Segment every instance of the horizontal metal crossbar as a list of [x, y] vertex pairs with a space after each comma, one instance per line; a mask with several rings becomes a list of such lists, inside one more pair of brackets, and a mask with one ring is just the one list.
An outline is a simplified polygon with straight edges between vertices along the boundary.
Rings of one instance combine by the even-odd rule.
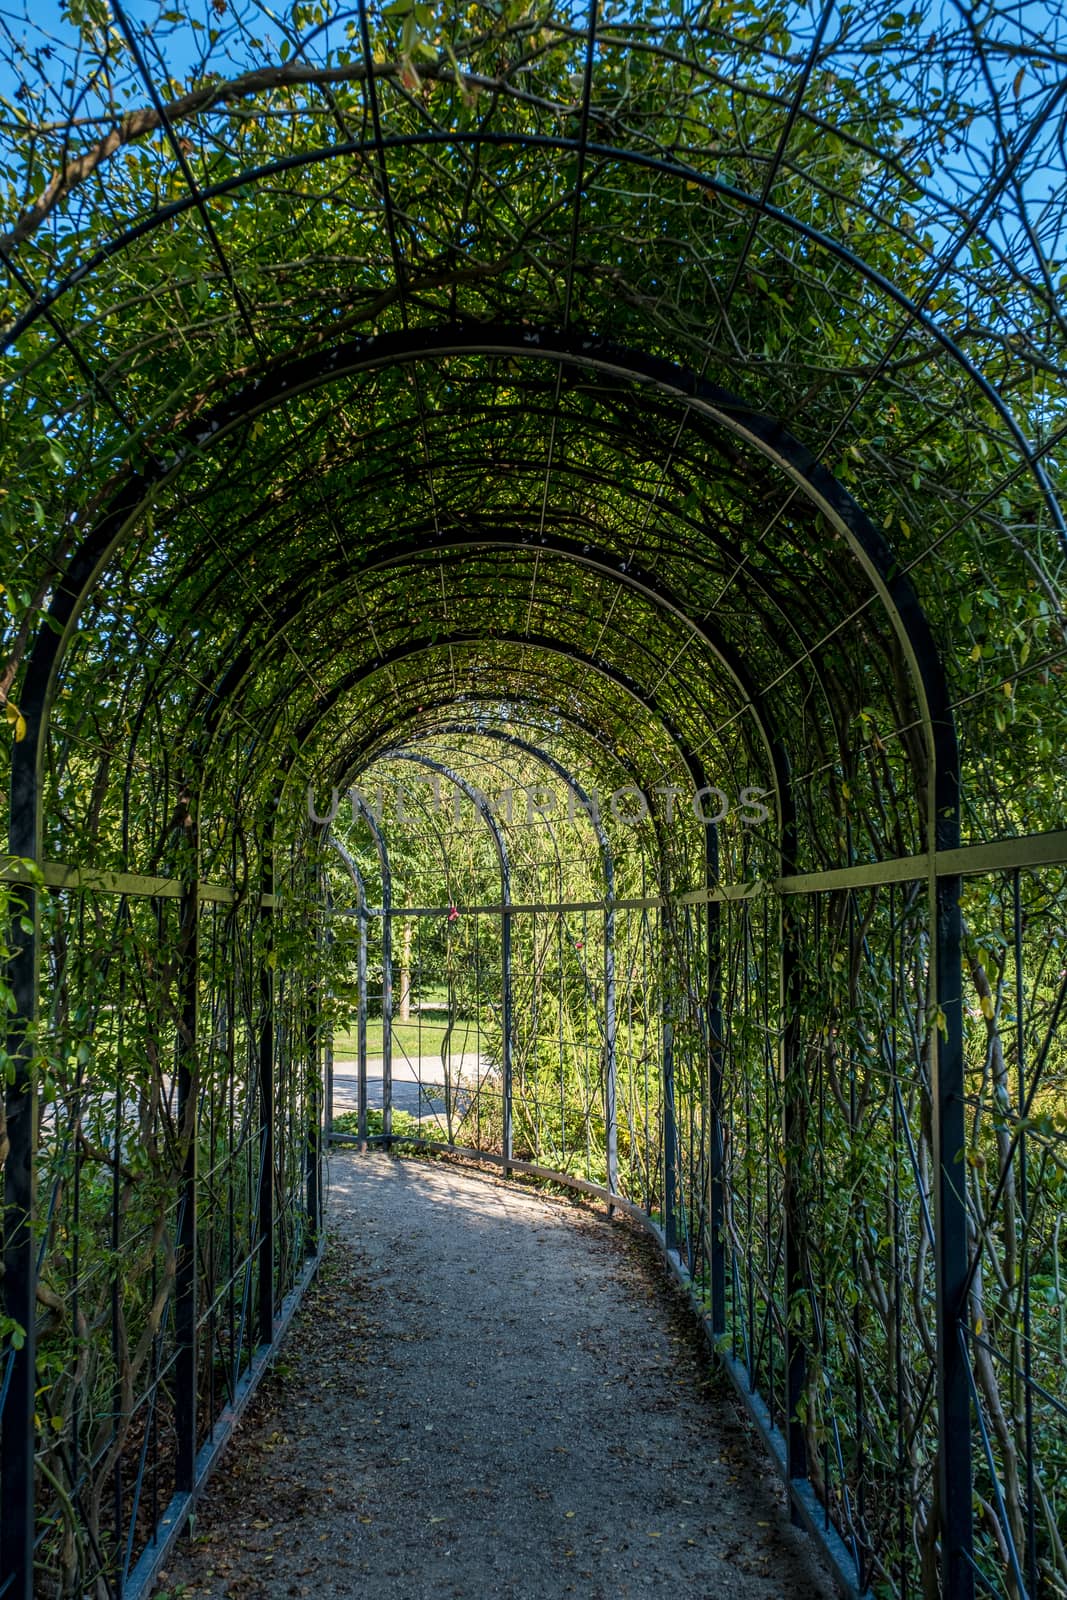
[[[735, 901], [767, 894], [790, 896], [878, 886], [923, 880], [933, 873], [940, 878], [1067, 864], [1067, 829], [821, 871], [692, 890], [670, 897], [659, 896], [544, 903], [485, 903], [451, 906], [391, 908], [395, 917], [432, 917], [446, 914], [453, 909], [467, 915], [561, 914], [565, 912], [604, 911], [610, 903], [617, 910], [657, 909], [669, 903], [692, 904]], [[181, 880], [47, 862], [40, 868], [45, 885], [52, 888], [150, 898], [179, 898], [189, 887]], [[202, 882], [196, 887], [203, 902], [226, 904], [248, 903], [269, 907], [280, 905], [283, 897], [275, 894], [244, 896], [230, 886]], [[9, 859], [0, 866], [0, 881], [29, 884], [32, 880], [25, 862]], [[380, 916], [382, 911], [368, 908], [367, 915]], [[338, 909], [334, 915], [359, 914]]]
[[[121, 895], [137, 898], [180, 898], [191, 887], [185, 880], [136, 874], [58, 863], [43, 863], [40, 870], [45, 885], [51, 888]], [[253, 896], [243, 895], [231, 886], [202, 882], [197, 885], [198, 898], [204, 902], [224, 904], [246, 903], [251, 900], [258, 905], [269, 907], [280, 904], [280, 897], [274, 894]], [[25, 863], [19, 860], [8, 859], [0, 868], [0, 881], [27, 884], [33, 881]]]

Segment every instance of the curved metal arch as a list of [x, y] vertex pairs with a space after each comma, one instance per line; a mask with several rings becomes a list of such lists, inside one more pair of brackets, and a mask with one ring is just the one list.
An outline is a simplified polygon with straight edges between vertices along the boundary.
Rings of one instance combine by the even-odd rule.
[[[743, 663], [709, 620], [694, 621], [661, 580], [630, 563], [624, 565], [606, 551], [548, 534], [533, 542], [504, 536], [489, 542], [459, 533], [420, 542], [410, 542], [406, 549], [392, 550], [356, 569], [356, 577], [401, 565], [435, 547], [452, 551], [483, 548], [521, 550], [546, 549], [633, 590], [668, 615], [679, 621], [717, 657], [744, 697], [741, 711], [752, 710], [774, 785], [779, 816], [785, 813], [784, 789], [788, 779], [782, 741], [774, 729], [759, 692]], [[205, 719], [209, 727], [215, 728], [222, 711], [222, 701], [235, 692], [251, 671], [256, 652], [250, 645], [230, 665], [214, 696], [214, 716]], [[698, 763], [699, 778], [689, 762], [696, 755], [683, 756], [697, 789], [704, 787], [706, 776], [702, 763]], [[329, 709], [337, 698], [333, 690], [316, 709], [316, 716]], [[679, 751], [688, 749], [678, 730], [668, 732]], [[515, 635], [510, 642], [532, 645], [530, 637]], [[302, 614], [304, 605], [295, 605], [287, 620]], [[648, 705], [644, 708], [663, 721], [662, 713]], [[579, 652], [565, 649], [559, 653], [578, 656]], [[381, 661], [386, 665], [399, 658], [392, 656]], [[466, 642], [477, 642], [477, 636], [470, 635]], [[349, 678], [345, 687], [355, 686]]]
[[[382, 962], [383, 966], [382, 1019], [383, 1135], [387, 1138], [391, 1135], [392, 1084], [392, 882], [388, 848], [384, 835], [371, 809], [360, 795], [353, 795], [353, 804], [367, 825], [377, 853], [382, 884]], [[366, 1081], [366, 1023], [365, 1006], [361, 1006], [361, 1039], [359, 1058], [359, 1123], [360, 1137], [366, 1139], [367, 1086]], [[358, 883], [362, 894], [361, 938], [364, 984], [366, 979], [366, 897], [361, 876]], [[331, 817], [322, 826], [323, 835], [328, 837], [348, 864], [348, 854], [330, 830]]]
[[[386, 136], [372, 141], [348, 141], [281, 159], [220, 181], [162, 209], [98, 251], [82, 268], [17, 319], [0, 349], [4, 349], [64, 294], [113, 254], [187, 210], [268, 177], [333, 159], [393, 149], [447, 145], [534, 148], [593, 157], [660, 173], [708, 190], [780, 225], [830, 254], [887, 296], [932, 337], [975, 384], [1003, 422], [1038, 484], [1062, 543], [1067, 544], [1067, 521], [1040, 458], [996, 389], [945, 329], [913, 298], [843, 244], [769, 200], [683, 163], [590, 141], [542, 134], [511, 134], [486, 130], [475, 132], [430, 133]], [[1048, 99], [1047, 116], [1065, 91], [1064, 86], [1055, 86]]]
[[[319, 716], [328, 711], [346, 694], [375, 675], [400, 661], [453, 645], [468, 644], [505, 644], [580, 661], [595, 674], [615, 684], [648, 714], [658, 721], [677, 752], [696, 790], [705, 787], [705, 771], [702, 763], [668, 715], [660, 711], [653, 698], [648, 696], [624, 674], [559, 641], [536, 635], [497, 633], [488, 641], [485, 635], [464, 633], [441, 634], [431, 643], [421, 641], [396, 647], [360, 667], [332, 686], [314, 717], [307, 718], [298, 726], [284, 762], [279, 764], [272, 809], [276, 817], [291, 771], [314, 732]], [[788, 774], [783, 751], [778, 746], [774, 772]], [[782, 874], [795, 866], [794, 856], [782, 854]], [[781, 790], [775, 795], [779, 805], [786, 805], [786, 795]]]
[[[661, 723], [674, 744], [696, 790], [704, 788], [704, 768], [698, 757], [689, 753], [683, 741], [674, 737], [669, 724], [660, 714], [629, 686], [621, 674], [611, 672], [602, 665], [585, 658], [591, 670], [614, 681], [634, 696], [646, 711], [660, 717]], [[782, 808], [783, 829], [780, 841], [780, 856], [783, 864], [795, 856], [795, 828], [788, 786], [779, 792], [779, 804]], [[294, 742], [295, 747], [288, 758], [275, 791], [273, 814], [277, 817], [288, 775], [315, 724], [305, 724]], [[708, 829], [705, 850], [705, 887], [712, 887], [718, 880], [718, 848], [717, 829]], [[555, 653], [570, 657], [576, 654], [556, 644], [544, 645], [538, 641], [498, 634], [497, 639], [502, 642], [549, 648]], [[505, 1158], [511, 1156], [510, 1075], [509, 1069], [505, 1075]], [[709, 934], [709, 957], [713, 942], [718, 948], [719, 906], [709, 899], [707, 910]], [[409, 657], [457, 641], [443, 638], [430, 645], [408, 647], [397, 653], [397, 658]], [[782, 770], [788, 776], [788, 766], [784, 752], [779, 745], [776, 750], [775, 776]], [[384, 668], [385, 663], [379, 660], [370, 670], [362, 669], [355, 675], [358, 682]], [[371, 759], [378, 760], [400, 755], [402, 751], [395, 749], [375, 752]], [[666, 892], [665, 860], [662, 836], [657, 828], [660, 847], [661, 871]], [[510, 962], [510, 923], [505, 912], [504, 926], [507, 943], [507, 961]], [[449, 773], [474, 803], [478, 804], [471, 789]], [[709, 990], [709, 1005], [716, 1006], [717, 978], [715, 988]], [[408, 759], [420, 760], [426, 765], [432, 765], [428, 759], [409, 753]], [[486, 809], [486, 818], [497, 835], [495, 821]], [[510, 970], [508, 1017], [510, 1021]], [[337, 696], [346, 691], [340, 688]], [[359, 771], [358, 766], [348, 771]], [[617, 1153], [616, 1149], [616, 1178], [617, 1174]]]
[[[707, 938], [707, 986], [704, 1009], [711, 1116], [715, 1156], [711, 1178], [712, 1217], [721, 1220], [723, 1213], [723, 1151], [719, 1103], [722, 1082], [721, 941], [721, 906], [709, 895], [705, 911]], [[609, 841], [596, 819], [597, 832], [604, 854], [607, 893], [605, 911], [605, 1130], [609, 1192], [618, 1193], [615, 993], [614, 988], [614, 873]], [[474, 724], [446, 724], [436, 724], [423, 736], [432, 737], [450, 726], [521, 748], [559, 773], [574, 789], [593, 820], [587, 797], [566, 769], [538, 747], [503, 731]], [[725, 1326], [725, 1249], [717, 1232], [711, 1249], [714, 1310], [718, 1325]], [[706, 888], [711, 889], [719, 883], [719, 842], [716, 824], [705, 827], [704, 867]], [[387, 748], [384, 752], [366, 752], [341, 758], [338, 781], [396, 752]], [[653, 815], [663, 893], [667, 891], [666, 848], [658, 818]], [[786, 809], [782, 819], [785, 839], [793, 839], [795, 828], [788, 788], [785, 792]], [[397, 719], [401, 726], [420, 713], [416, 712]], [[441, 702], [446, 707], [456, 702]]]
[[[405, 356], [394, 349], [389, 359], [417, 359], [424, 355], [467, 354], [530, 355], [607, 373], [632, 383], [648, 382], [682, 400], [756, 450], [794, 481], [844, 537], [880, 598], [904, 652], [916, 692], [935, 779], [946, 779], [952, 795], [938, 796], [937, 812], [954, 803], [958, 786], [954, 725], [944, 676], [930, 630], [909, 579], [898, 569], [888, 544], [833, 476], [778, 424], [732, 396], [660, 359], [636, 357], [596, 338], [573, 339], [548, 331], [457, 329], [451, 337], [432, 334], [404, 335]], [[928, 815], [928, 832], [933, 833], [932, 820]]]
[[[592, 547], [587, 539], [577, 539], [564, 534], [524, 534], [518, 531], [507, 537], [497, 523], [476, 535], [469, 529], [466, 541], [459, 535], [450, 538], [428, 523], [405, 530], [405, 539], [398, 548], [420, 554], [430, 547], [479, 548], [552, 548], [566, 557], [568, 552], [587, 552]], [[803, 628], [787, 610], [782, 599], [758, 571], [747, 570], [746, 582], [757, 587], [794, 637], [801, 656], [806, 658], [826, 705], [831, 727], [838, 732], [839, 753], [843, 754], [833, 700], [821, 663], [805, 641]], [[706, 616], [700, 628], [676, 601], [671, 607], [687, 626], [713, 649], [736, 681], [740, 657]], [[274, 593], [283, 595], [288, 589], [301, 603], [285, 603], [280, 619], [285, 624], [302, 616], [313, 601], [300, 599], [298, 588], [301, 578], [293, 576]], [[379, 570], [390, 561], [399, 544], [380, 548], [379, 555], [360, 568], [350, 569], [357, 581], [368, 572]], [[618, 577], [619, 561], [604, 551], [605, 574]], [[746, 675], [748, 688], [742, 690], [756, 707], [761, 702], [750, 675]], [[763, 629], [788, 659], [783, 642], [766, 625]], [[710, 537], [707, 525], [692, 528], [694, 537]], [[712, 539], [724, 557], [729, 554], [726, 542]], [[250, 646], [241, 658], [247, 665], [253, 653]], [[600, 474], [593, 474], [591, 482], [608, 481]], [[586, 565], [595, 569], [595, 561], [582, 561]], [[786, 574], [792, 584], [796, 582], [794, 575]]]
[[[461, 353], [530, 356], [573, 364], [633, 382], [647, 382], [676, 396], [753, 447], [792, 479], [844, 537], [882, 602], [902, 648], [917, 697], [933, 782], [927, 782], [925, 833], [930, 848], [953, 848], [958, 841], [959, 765], [954, 719], [942, 665], [926, 618], [909, 579], [896, 564], [888, 543], [834, 477], [777, 423], [722, 390], [658, 358], [638, 358], [592, 336], [576, 339], [547, 330], [456, 329], [450, 333], [408, 334], [370, 340], [377, 363]], [[780, 754], [771, 757], [779, 788], [785, 775]], [[285, 387], [314, 386], [310, 371], [302, 382], [295, 374]], [[779, 793], [780, 814], [784, 814], [784, 796]]]
[[[580, 660], [593, 673], [620, 688], [648, 714], [658, 721], [675, 749], [696, 791], [705, 787], [706, 772], [699, 756], [693, 752], [669, 719], [625, 675], [586, 656], [565, 643], [535, 636], [496, 634], [491, 641], [549, 653], [571, 660]], [[400, 661], [460, 644], [484, 644], [485, 636], [457, 633], [398, 647], [373, 661], [363, 664], [334, 686], [318, 712], [329, 711], [344, 695]], [[317, 716], [308, 718], [299, 727], [276, 770], [277, 774], [271, 805], [272, 814], [277, 818], [286, 786], [317, 725]], [[563, 720], [575, 721], [561, 708], [551, 708]], [[783, 771], [787, 770], [784, 753], [778, 748]], [[453, 707], [462, 702], [450, 698], [443, 703]], [[403, 726], [405, 719], [403, 715], [390, 726]], [[375, 751], [372, 758], [378, 759], [380, 752]]]
[[[709, 646], [721, 658], [728, 655], [736, 669], [736, 675], [743, 679], [742, 692], [747, 693], [749, 704], [741, 709], [752, 709], [758, 720], [755, 690], [743, 662], [734, 659], [734, 653], [706, 623], [695, 623], [674, 599], [665, 599], [667, 590], [653, 574], [646, 579], [631, 564], [620, 580], [607, 552], [598, 552], [594, 561], [590, 545], [546, 535], [538, 540], [538, 547], [549, 547], [566, 559], [571, 551], [577, 561], [602, 575], [631, 585], [651, 601], [676, 615], [702, 642], [717, 641]], [[247, 645], [234, 660], [213, 691], [203, 690], [203, 698], [210, 694], [211, 710], [203, 719], [212, 738], [224, 709], [221, 703], [246, 679], [256, 652]], [[425, 545], [415, 542], [407, 553], [390, 555], [370, 565], [366, 570], [377, 570], [379, 566], [409, 559], [424, 550]], [[775, 764], [773, 748], [781, 742], [775, 738], [773, 746], [767, 730], [761, 728], [762, 741], [776, 782], [780, 785], [780, 774]], [[529, 542], [497, 538], [489, 548], [529, 549]], [[811, 662], [830, 712], [832, 725], [837, 728], [829, 695], [817, 665]], [[287, 622], [304, 614], [306, 606], [294, 604], [283, 612], [283, 620]], [[482, 542], [470, 546], [458, 535], [456, 541], [441, 541], [451, 548], [482, 548]], [[190, 713], [190, 721], [197, 720], [197, 712]]]
[[[406, 711], [375, 732], [388, 746], [399, 732], [410, 738], [432, 738], [438, 730], [435, 722], [426, 729], [410, 729], [409, 725], [420, 715], [440, 711], [455, 711], [459, 705], [465, 706], [477, 699], [489, 705], [499, 705], [499, 698], [486, 694], [480, 696], [465, 695], [461, 703], [449, 698], [422, 704], [418, 711]], [[637, 787], [644, 789], [644, 776], [628, 758], [602, 744], [602, 730], [573, 712], [563, 713], [546, 702], [531, 702], [527, 696], [523, 704], [540, 704], [561, 722], [589, 737], [600, 753], [636, 782]], [[705, 828], [706, 846], [705, 854], [706, 886], [713, 889], [719, 885], [718, 826], [710, 822]], [[379, 758], [379, 750], [364, 745], [354, 747], [340, 757], [335, 788], [341, 785], [345, 774], [356, 763], [368, 766]], [[650, 822], [660, 851], [664, 851], [663, 820], [655, 808], [650, 808]], [[478, 735], [492, 731], [480, 723], [471, 723], [471, 730]], [[530, 752], [539, 751], [539, 747], [529, 743]], [[716, 904], [713, 915], [719, 916]], [[536, 725], [525, 725], [536, 731]]]
[[[387, 551], [350, 571], [356, 582], [371, 573], [390, 570], [438, 549], [457, 553], [465, 550], [514, 551], [546, 550], [637, 593], [664, 614], [678, 621], [717, 658], [743, 697], [739, 712], [751, 712], [772, 773], [774, 769], [773, 748], [780, 740], [762, 696], [743, 661], [709, 619], [694, 620], [660, 578], [589, 544], [546, 533], [535, 540], [494, 532], [475, 538], [463, 532], [428, 534]], [[257, 655], [257, 646], [243, 646], [212, 691], [212, 711], [203, 716], [205, 727], [214, 728], [222, 714], [224, 701], [237, 692], [252, 671]], [[302, 616], [306, 608], [302, 596], [294, 596], [294, 603], [283, 610], [282, 619], [286, 625]], [[813, 670], [829, 708], [831, 699], [814, 661]]]
[[568, 785], [584, 809], [592, 827], [600, 849], [605, 886], [604, 945], [605, 1018], [604, 1023], [605, 1123], [606, 1163], [608, 1187], [613, 1194], [618, 1192], [617, 1110], [617, 1038], [614, 960], [615, 930], [615, 885], [614, 858], [610, 841], [599, 815], [587, 792], [565, 766], [537, 745], [499, 728], [482, 728], [473, 723], [443, 722], [435, 727], [432, 737], [442, 734], [467, 734], [490, 739], [522, 752], [554, 773]]
[[[775, 727], [776, 719], [742, 657], [713, 622], [710, 612], [696, 620], [664, 581], [655, 574], [588, 541], [546, 531], [524, 537], [495, 527], [477, 535], [468, 530], [432, 530], [428, 527], [413, 538], [372, 558], [360, 570], [360, 576], [386, 570], [427, 552], [477, 550], [546, 551], [633, 591], [678, 622], [718, 660], [742, 696], [740, 711], [752, 714], [767, 756], [771, 761], [771, 746], [779, 737]], [[797, 635], [799, 648], [809, 664], [825, 703], [833, 731], [838, 732], [833, 702], [818, 662], [804, 642], [801, 629], [790, 623]], [[760, 581], [757, 585], [776, 609], [784, 612], [776, 596]]]
[[[405, 739], [401, 748], [421, 751], [425, 745], [431, 748], [434, 759], [463, 766], [472, 753], [447, 735], [441, 728], [435, 726], [431, 733], [412, 734]], [[542, 867], [553, 872], [555, 881], [559, 883], [563, 865], [561, 842], [561, 827], [555, 815], [544, 812], [545, 835], [550, 843], [550, 855], [544, 864], [539, 858], [534, 864], [534, 900], [545, 898], [540, 892]], [[480, 764], [490, 770], [494, 779], [507, 781], [511, 774], [503, 751], [494, 749], [491, 753], [479, 752]], [[491, 810], [500, 820], [506, 831], [514, 824], [514, 809], [501, 816], [496, 802], [491, 798], [489, 788], [470, 776], [468, 780], [475, 791], [483, 794]], [[375, 755], [368, 758], [361, 769], [370, 772], [378, 760], [388, 758]]]
[[[597, 842], [601, 857], [607, 900], [614, 900], [614, 858], [610, 841], [600, 817], [598, 808], [594, 806], [587, 791], [567, 768], [548, 752], [531, 742], [499, 727], [486, 727], [470, 721], [446, 721], [433, 724], [432, 730], [418, 735], [419, 739], [455, 735], [484, 738], [522, 752], [535, 761], [545, 766], [570, 788], [585, 812]], [[375, 753], [369, 760], [374, 761], [388, 758]]]
[[934, 783], [928, 786], [927, 829], [930, 844], [951, 847], [958, 832], [958, 751], [945, 679], [929, 627], [909, 580], [895, 567], [888, 545], [832, 475], [778, 424], [692, 374], [656, 358], [637, 357], [603, 341], [533, 330], [455, 328], [448, 330], [358, 340], [273, 371], [196, 423], [174, 461], [152, 476], [131, 478], [72, 559], [50, 606], [51, 625], [39, 630], [27, 669], [21, 702], [28, 735], [15, 749], [12, 767], [12, 853], [39, 858], [39, 773], [43, 747], [42, 732], [53, 692], [56, 668], [94, 582], [144, 505], [203, 447], [220, 441], [243, 420], [331, 379], [404, 361], [458, 353], [533, 356], [605, 372], [634, 383], [646, 382], [681, 399], [758, 450], [804, 490], [847, 541], [882, 601], [900, 640], [919, 701]]
[[506, 842], [485, 796], [446, 764], [412, 750], [397, 746], [378, 755], [374, 760], [401, 760], [421, 765], [446, 777], [467, 797], [482, 815], [492, 836], [498, 859], [501, 881], [502, 993], [503, 1151], [506, 1173], [510, 1173], [510, 1164], [513, 1154], [513, 994], [511, 948], [511, 893], [510, 862]]
[[[328, 833], [329, 842], [340, 857], [356, 889], [358, 926], [357, 941], [357, 1125], [359, 1138], [364, 1141], [367, 1136], [367, 993], [368, 907], [364, 879], [356, 861], [331, 829]], [[329, 1080], [327, 1086], [327, 1133], [332, 1133], [334, 1098], [332, 1049], [328, 1065]]]
[[[460, 701], [450, 697], [423, 703], [418, 710], [405, 711], [391, 722], [379, 726], [374, 735], [389, 744], [398, 733], [405, 732], [406, 737], [433, 737], [438, 725], [431, 723], [427, 729], [408, 730], [408, 726], [418, 716], [443, 711], [455, 712], [471, 704], [500, 705], [499, 697], [485, 692], [481, 694], [465, 693]], [[564, 711], [547, 701], [538, 701], [523, 695], [522, 705], [536, 706], [563, 723], [587, 736], [606, 759], [618, 765], [626, 775], [641, 784], [642, 774], [629, 758], [603, 744], [603, 730], [572, 711]], [[352, 752], [352, 759], [372, 761], [377, 758], [377, 750], [361, 747]], [[478, 723], [470, 723], [471, 731], [478, 734], [489, 731], [488, 726]], [[538, 730], [536, 724], [522, 723], [528, 730], [552, 733], [550, 729]], [[653, 811], [653, 822], [658, 819]]]

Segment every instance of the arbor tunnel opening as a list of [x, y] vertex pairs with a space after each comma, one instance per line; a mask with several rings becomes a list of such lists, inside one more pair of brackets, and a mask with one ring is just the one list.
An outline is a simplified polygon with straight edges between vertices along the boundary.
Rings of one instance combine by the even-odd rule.
[[452, 1150], [585, 1189], [656, 1234], [781, 1470], [792, 1507], [855, 1595], [1065, 1595], [1065, 911], [1063, 394], [1065, 19], [993, 3], [980, 29], [969, 10], [694, 7], [304, 7], [266, 24], [240, 1], [142, 16], [112, 3], [66, 11], [54, 39], [33, 16], [3, 24], [0, 52], [19, 109], [2, 131], [18, 200], [4, 237], [6, 715], [9, 806], [0, 1376], [0, 1596], [146, 1596], [319, 1264], [330, 1147]]

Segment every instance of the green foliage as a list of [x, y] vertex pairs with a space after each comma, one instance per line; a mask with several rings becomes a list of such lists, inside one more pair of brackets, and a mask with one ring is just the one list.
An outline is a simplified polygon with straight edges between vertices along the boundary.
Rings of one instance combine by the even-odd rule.
[[[851, 492], [915, 589], [943, 658], [961, 736], [966, 836], [991, 839], [1066, 825], [1064, 548], [1056, 526], [1065, 409], [1065, 195], [1052, 81], [1065, 60], [1061, 18], [995, 2], [981, 14], [843, 6], [820, 36], [807, 12], [746, 1], [602, 6], [585, 107], [586, 40], [568, 8], [504, 0], [454, 9], [399, 0], [371, 20], [374, 104], [357, 20], [330, 5], [147, 7], [134, 26], [168, 115], [165, 127], [122, 29], [102, 0], [70, 0], [59, 18], [0, 22], [6, 297], [0, 435], [4, 762], [27, 746], [25, 665], [71, 557], [120, 494], [122, 533], [64, 639], [42, 768], [45, 855], [73, 866], [215, 886], [198, 910], [197, 1049], [183, 1051], [190, 930], [173, 895], [41, 894], [43, 1014], [26, 1037], [42, 1134], [41, 1469], [59, 1477], [72, 1452], [94, 1465], [82, 1532], [46, 1536], [41, 1563], [57, 1595], [98, 1588], [102, 1485], [140, 1445], [133, 1409], [168, 1333], [175, 1197], [192, 1147], [228, 1204], [202, 1216], [203, 1262], [232, 1285], [255, 1252], [258, 1064], [265, 1037], [279, 1058], [277, 1192], [299, 1196], [324, 1043], [349, 1039], [357, 1007], [355, 890], [309, 827], [306, 804], [410, 736], [485, 782], [542, 783], [537, 763], [439, 727], [443, 713], [525, 732], [595, 789], [692, 790], [680, 744], [714, 764], [714, 783], [774, 789], [752, 684], [795, 775], [799, 845], [787, 871], [906, 856], [930, 847], [930, 750], [907, 650], [831, 495], [813, 495], [749, 434], [753, 412], [781, 419]], [[776, 901], [732, 900], [724, 911], [726, 1164], [731, 1316], [751, 1332], [753, 1379], [781, 1392], [784, 1325], [812, 1350], [801, 1408], [816, 1486], [842, 1519], [846, 1495], [825, 1452], [840, 1441], [846, 1483], [863, 1486], [880, 1553], [933, 1571], [932, 1255], [924, 1232], [937, 1026], [926, 906], [907, 889], [818, 897], [800, 916], [801, 1017], [783, 1011]], [[986, 1252], [967, 1312], [1016, 1372], [1024, 1278], [1036, 1301], [1035, 1374], [1058, 1397], [1064, 1386], [1064, 1058], [1056, 1008], [1065, 947], [1062, 874], [1026, 873], [1019, 972], [1004, 879], [973, 880], [967, 896], [967, 1207]], [[704, 883], [704, 830], [663, 803], [639, 830], [608, 820], [621, 909], [616, 928], [618, 1151], [623, 1192], [664, 1213], [662, 1059], [671, 1038], [678, 1142], [677, 1211], [694, 1263], [708, 1254], [708, 969], [699, 909], [641, 904]], [[513, 916], [515, 1152], [603, 1182], [607, 1175], [603, 865], [587, 824], [524, 827], [508, 822], [512, 903], [548, 908]], [[446, 1135], [497, 1153], [503, 1148], [503, 916], [500, 862], [488, 827], [431, 815], [424, 789], [410, 835], [389, 822], [396, 902], [437, 908], [393, 966], [438, 999]], [[977, 1363], [1011, 1532], [1020, 1532], [1024, 1411], [1016, 1381]], [[1063, 1592], [1062, 1427], [1039, 1405], [1042, 1582]], [[777, 823], [747, 832], [732, 815], [721, 829], [720, 874], [735, 887], [780, 876]], [[422, 335], [461, 323], [442, 354], [335, 376], [344, 341]], [[590, 366], [592, 340], [696, 372], [725, 392], [701, 411], [689, 380], [630, 382], [626, 356]], [[779, 1222], [788, 1199], [804, 1220], [806, 1297], [785, 1285]], [[282, 1206], [275, 1281], [288, 1286], [305, 1255], [299, 1207]], [[983, 1467], [981, 1558], [996, 1582], [1004, 1534]], [[342, 825], [376, 908], [385, 888], [364, 827]], [[541, 328], [583, 342], [574, 364], [546, 360]], [[370, 985], [383, 986], [382, 919], [367, 928]], [[263, 377], [299, 360], [305, 375], [268, 401]], [[800, 1064], [782, 1081], [781, 1037], [796, 1024]], [[24, 933], [21, 891], [4, 890], [3, 925]], [[214, 1335], [233, 1377], [247, 1356], [222, 1326]], [[193, 1111], [176, 1108], [178, 1058], [191, 1065]], [[865, 1432], [837, 1402], [864, 1392]], [[905, 1538], [885, 1507], [908, 1490]], [[84, 1331], [109, 1326], [120, 1358]], [[1025, 1139], [1028, 1191], [1013, 1181]]]
[[[441, 1142], [446, 1141], [446, 1134], [432, 1118], [418, 1118], [403, 1110], [394, 1109], [391, 1118], [391, 1135], [396, 1138], [420, 1139]], [[339, 1113], [333, 1119], [332, 1128], [335, 1133], [359, 1136], [358, 1112], [348, 1111]], [[383, 1112], [379, 1109], [369, 1107], [366, 1114], [366, 1132], [368, 1136], [381, 1136], [384, 1132]]]

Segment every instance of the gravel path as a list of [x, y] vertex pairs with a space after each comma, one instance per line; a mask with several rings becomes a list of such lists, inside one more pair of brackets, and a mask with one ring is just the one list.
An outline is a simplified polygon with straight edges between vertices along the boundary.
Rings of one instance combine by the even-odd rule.
[[156, 1594], [262, 1600], [311, 1595], [317, 1600], [423, 1600], [431, 1597], [616, 1600], [671, 1596], [675, 1600], [826, 1600], [833, 1592], [805, 1539], [789, 1526], [778, 1481], [749, 1438], [719, 1380], [711, 1380], [699, 1335], [645, 1240], [577, 1205], [440, 1162], [347, 1153], [332, 1156], [331, 1249], [272, 1375], [257, 1396], [202, 1505], [193, 1539], [184, 1542]]

